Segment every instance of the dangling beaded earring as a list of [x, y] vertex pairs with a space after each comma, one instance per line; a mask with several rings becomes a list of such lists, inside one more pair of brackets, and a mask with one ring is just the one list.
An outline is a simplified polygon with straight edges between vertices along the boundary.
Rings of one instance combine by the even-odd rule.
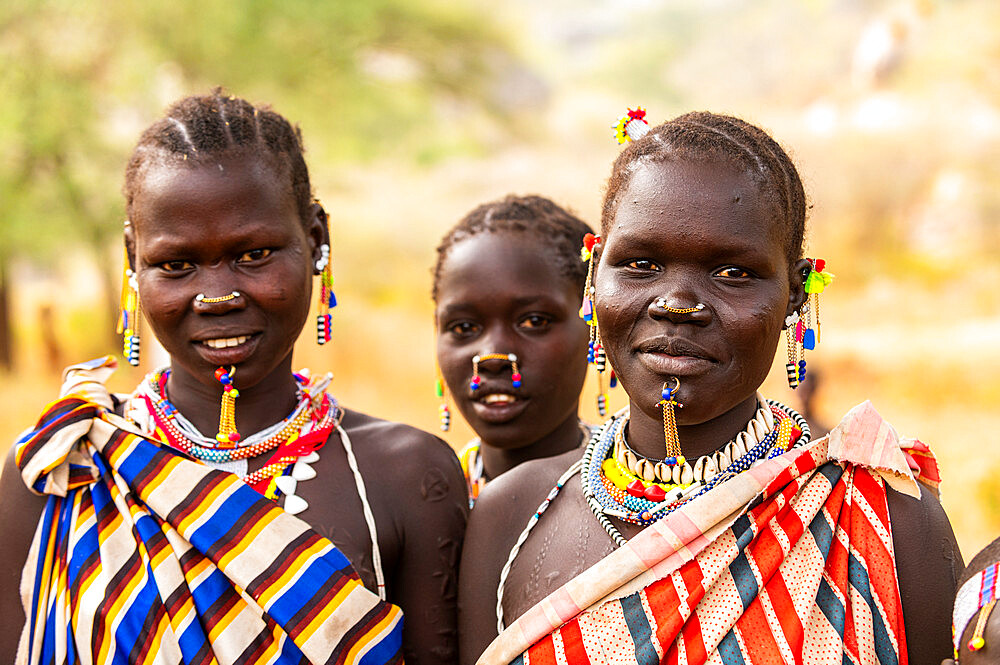
[[804, 289], [807, 297], [798, 312], [794, 312], [785, 319], [785, 327], [788, 358], [786, 370], [789, 385], [793, 390], [804, 380], [806, 373], [805, 351], [814, 349], [820, 338], [819, 296], [833, 280], [834, 276], [825, 271], [825, 261], [821, 259], [809, 259], [810, 269], [804, 280]]
[[[581, 318], [590, 326], [587, 362], [595, 366], [598, 386], [598, 393], [596, 401], [599, 416], [605, 417], [607, 413], [607, 393], [603, 387], [603, 374], [607, 368], [607, 362], [606, 353], [601, 342], [600, 334], [593, 306], [594, 286], [593, 288], [594, 248], [601, 241], [600, 237], [588, 232], [584, 237], [581, 252], [581, 259], [588, 264], [588, 268], [580, 314]], [[608, 387], [613, 389], [617, 384], [617, 379], [612, 369]]]
[[[140, 357], [139, 320], [139, 299], [136, 274], [129, 266], [127, 249], [124, 249], [122, 286], [119, 311], [119, 316], [116, 328], [116, 332], [123, 335], [123, 354], [131, 366], [139, 366]], [[126, 221], [125, 225], [129, 227], [130, 223]]]
[[[321, 256], [315, 263], [316, 270], [320, 273], [320, 281], [318, 311], [316, 320], [317, 334], [317, 344], [322, 345], [330, 341], [332, 334], [332, 317], [329, 310], [337, 306], [337, 300], [333, 290], [333, 284], [332, 267], [330, 259], [330, 246], [326, 242], [319, 246]], [[329, 235], [328, 217], [323, 210], [323, 221]]]
[[683, 465], [685, 461], [679, 441], [676, 422], [675, 409], [682, 406], [677, 401], [677, 394], [680, 384], [679, 378], [673, 377], [673, 387], [669, 381], [664, 383], [661, 392], [661, 398], [658, 404], [662, 409], [663, 415], [664, 435], [666, 455], [664, 463], [668, 465]]
[[235, 421], [235, 400], [240, 394], [233, 384], [233, 378], [235, 374], [235, 365], [227, 372], [223, 366], [215, 370], [215, 377], [223, 386], [223, 391], [220, 408], [219, 429], [216, 438], [222, 448], [235, 448], [241, 437], [237, 431]]
[[435, 389], [436, 395], [441, 401], [439, 408], [440, 429], [444, 432], [448, 432], [450, 428], [450, 424], [451, 416], [445, 391], [445, 385], [439, 367], [438, 368]]
[[512, 353], [505, 354], [501, 353], [490, 353], [482, 355], [477, 354], [472, 358], [473, 366], [473, 376], [470, 383], [470, 390], [474, 391], [479, 389], [481, 382], [481, 378], [479, 374], [479, 364], [481, 361], [494, 360], [505, 360], [511, 363], [512, 369], [512, 387], [516, 389], [520, 388], [522, 384], [522, 378], [518, 366], [518, 360], [516, 354]]

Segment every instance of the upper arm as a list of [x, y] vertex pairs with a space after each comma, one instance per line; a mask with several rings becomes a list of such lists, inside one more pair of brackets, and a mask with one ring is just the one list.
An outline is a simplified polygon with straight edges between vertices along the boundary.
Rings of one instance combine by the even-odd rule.
[[962, 557], [949, 521], [939, 501], [932, 493], [921, 486], [921, 498], [918, 500], [887, 488], [887, 494], [896, 564], [896, 569], [904, 618], [909, 662], [918, 665], [925, 663], [937, 665], [952, 653], [951, 633], [950, 629], [953, 603], [957, 587], [957, 579], [963, 568]]
[[7, 663], [14, 662], [21, 629], [25, 620], [19, 591], [21, 575], [46, 499], [31, 493], [23, 483], [19, 470], [14, 463], [14, 451], [12, 447], [6, 458], [0, 478], [0, 544], [0, 623], [4, 628], [0, 633], [0, 662]]
[[429, 435], [411, 430], [416, 439], [402, 467], [405, 477], [399, 479], [397, 526], [402, 532], [402, 551], [396, 570], [391, 599], [404, 610], [404, 650], [406, 663], [454, 663], [457, 658], [457, 601], [458, 567], [468, 510], [467, 491], [461, 469], [453, 452], [443, 442]]

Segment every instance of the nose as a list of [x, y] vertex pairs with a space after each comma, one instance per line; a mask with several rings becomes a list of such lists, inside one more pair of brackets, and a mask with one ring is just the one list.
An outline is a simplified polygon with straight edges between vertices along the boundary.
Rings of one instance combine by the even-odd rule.
[[691, 322], [703, 324], [708, 322], [711, 318], [712, 314], [709, 306], [697, 299], [694, 294], [685, 290], [677, 289], [652, 299], [647, 308], [648, 314], [655, 319], [665, 319], [675, 323]]

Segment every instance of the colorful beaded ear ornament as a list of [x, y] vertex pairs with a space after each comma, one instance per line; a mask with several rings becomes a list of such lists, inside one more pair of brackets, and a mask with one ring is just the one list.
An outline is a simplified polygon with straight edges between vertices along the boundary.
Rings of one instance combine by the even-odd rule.
[[805, 350], [814, 350], [820, 338], [819, 296], [833, 280], [834, 276], [825, 271], [825, 259], [809, 259], [810, 269], [804, 280], [804, 288], [806, 295], [806, 300], [798, 311], [785, 318], [786, 343], [788, 356], [786, 372], [789, 385], [793, 390], [805, 379], [806, 371]]
[[[579, 312], [580, 316], [589, 326], [589, 337], [587, 362], [595, 366], [597, 379], [598, 391], [596, 402], [599, 416], [605, 417], [607, 413], [607, 393], [603, 387], [603, 375], [607, 368], [607, 362], [606, 353], [603, 347], [597, 322], [594, 315], [593, 298], [595, 290], [593, 286], [594, 254], [594, 249], [601, 241], [600, 237], [587, 232], [584, 237], [581, 249], [581, 259], [588, 264], [588, 268], [581, 308]], [[612, 368], [608, 384], [609, 390], [617, 386], [617, 378]]]
[[994, 562], [964, 583], [956, 595], [953, 612], [953, 644], [955, 657], [958, 661], [961, 641], [964, 631], [975, 616], [976, 622], [973, 634], [966, 646], [969, 651], [979, 651], [985, 647], [985, 629], [990, 615], [997, 601], [998, 572], [1000, 574], [1000, 562]]
[[[316, 320], [317, 334], [317, 344], [324, 345], [332, 339], [332, 317], [328, 310], [337, 307], [337, 300], [333, 290], [332, 265], [330, 259], [330, 247], [329, 243], [322, 243], [319, 248], [321, 255], [315, 262], [315, 267], [320, 276], [320, 282], [318, 306], [318, 312]], [[323, 222], [327, 229], [327, 235], [329, 235], [328, 217], [325, 211], [321, 212]]]
[[680, 384], [678, 377], [670, 377], [674, 380], [672, 388], [669, 381], [664, 383], [661, 392], [661, 399], [658, 403], [662, 410], [663, 414], [664, 435], [666, 458], [662, 461], [668, 465], [683, 465], [685, 461], [679, 441], [675, 415], [675, 409], [684, 407], [676, 399]]
[[615, 137], [618, 143], [622, 144], [640, 139], [650, 131], [650, 127], [647, 121], [645, 120], [646, 112], [641, 106], [634, 109], [628, 109], [626, 114], [620, 118], [618, 122], [613, 127], [615, 130]]
[[654, 304], [658, 307], [670, 313], [677, 314], [690, 314], [705, 309], [705, 305], [702, 303], [697, 303], [695, 306], [683, 308], [676, 308], [668, 305], [663, 297], [655, 299]]
[[231, 366], [228, 373], [223, 366], [215, 370], [215, 377], [223, 386], [223, 392], [221, 401], [219, 423], [219, 430], [215, 439], [220, 443], [220, 447], [227, 448], [232, 448], [236, 447], [241, 437], [237, 431], [235, 421], [235, 400], [240, 394], [233, 384], [233, 379], [236, 370], [235, 366]]
[[438, 368], [435, 389], [436, 396], [441, 400], [439, 411], [440, 429], [444, 432], [448, 432], [450, 428], [450, 424], [451, 416], [447, 401], [444, 382], [440, 372], [440, 368]]
[[475, 355], [472, 360], [473, 364], [473, 376], [470, 385], [470, 390], [475, 391], [479, 389], [481, 384], [481, 378], [479, 374], [479, 363], [483, 361], [494, 360], [504, 360], [509, 362], [512, 367], [512, 387], [516, 389], [520, 388], [522, 383], [522, 377], [519, 371], [517, 355], [513, 353], [488, 353], [490, 354]]
[[[123, 335], [123, 354], [131, 366], [139, 366], [140, 357], [139, 322], [139, 297], [135, 272], [129, 266], [127, 249], [124, 250], [122, 289], [120, 299], [119, 316], [116, 328], [116, 332]], [[127, 220], [124, 225], [129, 226], [130, 224]]]

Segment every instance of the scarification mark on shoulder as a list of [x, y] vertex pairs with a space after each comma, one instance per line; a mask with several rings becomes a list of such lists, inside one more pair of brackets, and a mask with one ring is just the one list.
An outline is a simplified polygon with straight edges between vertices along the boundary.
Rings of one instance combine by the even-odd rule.
[[430, 467], [423, 474], [421, 485], [421, 493], [423, 500], [431, 502], [438, 502], [444, 500], [448, 496], [450, 489], [450, 484], [442, 471], [436, 467]]

